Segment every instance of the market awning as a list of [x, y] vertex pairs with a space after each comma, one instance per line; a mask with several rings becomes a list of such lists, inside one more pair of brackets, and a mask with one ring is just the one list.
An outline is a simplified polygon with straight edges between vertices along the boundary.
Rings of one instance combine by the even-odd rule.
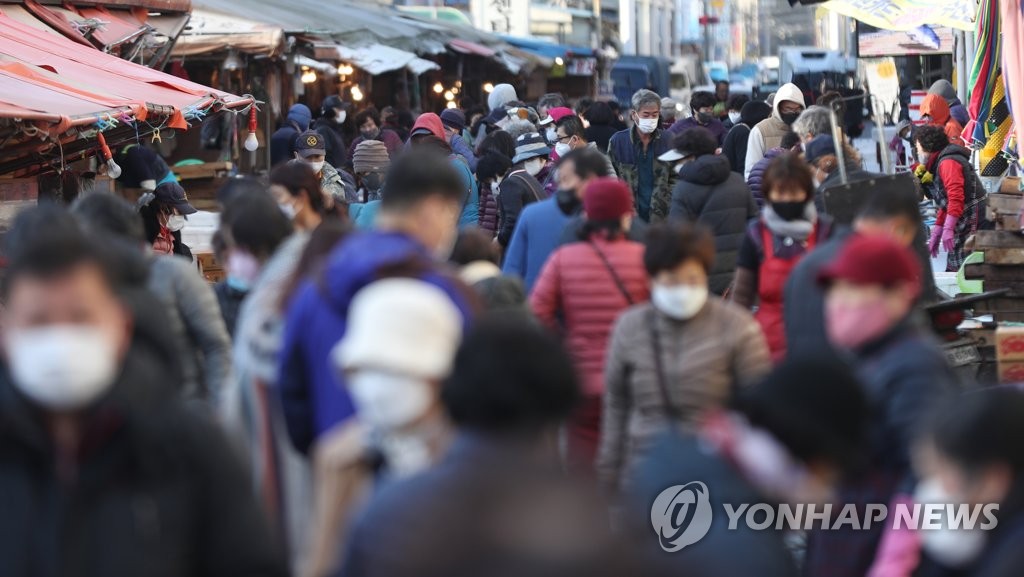
[[151, 134], [165, 128], [187, 129], [190, 122], [199, 122], [211, 111], [243, 108], [253, 103], [252, 97], [239, 97], [133, 63], [95, 49], [84, 47], [67, 38], [18, 21], [0, 12], [0, 137], [6, 145], [0, 150], [0, 174], [16, 173], [27, 174], [41, 171], [100, 148], [97, 134], [103, 134], [110, 147]]
[[279, 54], [283, 45], [284, 33], [281, 27], [208, 10], [195, 9], [186, 28], [178, 40], [172, 52], [173, 56], [182, 57], [216, 53], [232, 49], [245, 54], [271, 56]]
[[362, 69], [370, 74], [375, 75], [405, 68], [415, 74], [419, 74], [441, 68], [436, 63], [419, 57], [415, 54], [380, 44], [373, 44], [368, 46], [353, 48], [339, 45], [335, 47], [338, 58]]
[[455, 51], [465, 54], [475, 55], [487, 58], [494, 56], [495, 52], [494, 50], [476, 43], [459, 39], [453, 39], [448, 44], [449, 47]]
[[528, 52], [539, 56], [552, 59], [557, 58], [586, 57], [593, 57], [594, 53], [593, 49], [584, 47], [564, 45], [542, 40], [531, 38], [526, 38], [511, 36], [501, 36], [502, 39], [510, 44]]
[[[517, 51], [497, 36], [471, 27], [439, 20], [426, 20], [388, 6], [371, 3], [356, 3], [346, 0], [290, 0], [286, 3], [276, 0], [193, 0], [197, 8], [252, 19], [280, 27], [285, 33], [332, 42], [345, 47], [367, 47], [378, 45], [420, 56], [440, 55], [450, 50], [465, 54], [479, 55], [500, 63], [514, 74], [537, 65], [540, 61], [531, 55]], [[429, 70], [427, 61], [401, 65], [414, 70]]]

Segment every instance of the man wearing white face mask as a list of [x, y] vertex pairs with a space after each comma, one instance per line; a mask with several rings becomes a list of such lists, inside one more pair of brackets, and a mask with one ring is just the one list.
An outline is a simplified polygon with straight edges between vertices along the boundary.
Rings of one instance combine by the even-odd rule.
[[314, 454], [316, 496], [313, 547], [310, 575], [332, 574], [337, 560], [337, 547], [345, 541], [348, 521], [370, 493], [375, 482], [391, 483], [419, 473], [437, 461], [449, 444], [450, 430], [440, 402], [441, 381], [448, 376], [461, 339], [463, 320], [459, 310], [444, 291], [433, 285], [411, 278], [389, 278], [375, 282], [359, 292], [351, 303], [348, 332], [331, 353], [332, 367], [344, 376], [356, 409], [356, 417], [324, 435]]
[[603, 483], [612, 492], [621, 491], [624, 482], [666, 424], [692, 429], [707, 410], [725, 407], [738, 387], [756, 382], [771, 368], [767, 346], [759, 326], [749, 313], [719, 298], [709, 298], [708, 281], [715, 255], [714, 241], [706, 229], [689, 223], [655, 226], [648, 230], [644, 259], [645, 266], [652, 282], [651, 303], [630, 309], [620, 317], [613, 331], [605, 373], [606, 384], [598, 468]]
[[634, 209], [639, 218], [646, 223], [660, 222], [668, 216], [672, 190], [677, 178], [670, 165], [656, 159], [671, 149], [671, 138], [659, 128], [661, 104], [659, 95], [649, 90], [641, 89], [632, 96], [632, 116], [633, 128], [618, 132], [611, 137], [607, 152], [617, 175], [629, 185], [634, 194]]
[[268, 526], [220, 430], [175, 399], [173, 388], [129, 351], [134, 319], [119, 297], [120, 286], [104, 253], [60, 209], [49, 207], [48, 221], [62, 226], [35, 234], [19, 246], [6, 271], [3, 312], [5, 369], [0, 377], [0, 454], [4, 455], [4, 475], [0, 485], [5, 503], [0, 529], [7, 537], [0, 544], [5, 576], [28, 577], [58, 563], [77, 575], [144, 574], [152, 569], [153, 555], [160, 556], [162, 573], [172, 576], [222, 574], [284, 576], [287, 572], [282, 553], [273, 543]]
[[342, 100], [338, 95], [333, 94], [324, 99], [321, 106], [321, 115], [312, 126], [325, 140], [326, 162], [335, 167], [344, 167], [350, 165], [343, 127], [348, 117], [348, 113], [351, 108], [351, 104]]
[[324, 204], [329, 210], [336, 204], [346, 204], [359, 201], [355, 184], [355, 179], [347, 173], [340, 170], [326, 162], [326, 144], [322, 135], [316, 131], [310, 130], [300, 134], [295, 143], [295, 159], [291, 162], [303, 162], [310, 166], [320, 181], [321, 190], [324, 197]]
[[499, 199], [499, 222], [497, 240], [503, 248], [508, 246], [520, 214], [524, 207], [547, 198], [543, 187], [536, 177], [547, 164], [551, 151], [542, 135], [536, 132], [521, 135], [516, 141], [516, 155], [513, 159], [513, 168], [500, 184]]
[[431, 147], [409, 150], [398, 156], [389, 167], [374, 230], [352, 233], [331, 252], [321, 276], [304, 281], [295, 292], [287, 311], [277, 384], [281, 394], [284, 416], [293, 444], [304, 454], [322, 433], [352, 416], [355, 410], [346, 385], [345, 375], [335, 370], [330, 361], [331, 349], [347, 334], [350, 303], [358, 291], [384, 276], [402, 274], [423, 280], [444, 290], [466, 317], [470, 316], [470, 306], [459, 283], [442, 273], [441, 260], [447, 260], [457, 237], [457, 224], [465, 192], [463, 180], [446, 155]]

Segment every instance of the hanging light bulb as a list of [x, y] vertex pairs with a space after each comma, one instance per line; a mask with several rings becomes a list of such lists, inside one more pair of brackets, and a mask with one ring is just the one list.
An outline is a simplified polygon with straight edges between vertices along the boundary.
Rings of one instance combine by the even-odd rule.
[[101, 148], [101, 153], [105, 161], [108, 176], [113, 179], [117, 179], [122, 173], [121, 167], [113, 160], [111, 152], [106, 142], [104, 135], [100, 131], [96, 136]]
[[250, 107], [249, 117], [248, 134], [244, 142], [244, 148], [248, 151], [253, 152], [257, 150], [260, 145], [256, 136], [257, 124], [257, 112], [255, 102]]
[[437, 82], [433, 87], [433, 91], [438, 94], [440, 94], [444, 92], [444, 87], [442, 83], [441, 82]]
[[564, 64], [564, 59], [561, 57], [556, 57], [554, 61], [557, 66], [563, 66]]
[[494, 88], [493, 84], [489, 82], [488, 82], [483, 85], [483, 89], [485, 93], [489, 93], [488, 94], [492, 92]]
[[358, 85], [352, 87], [350, 91], [351, 95], [353, 101], [358, 102], [363, 101], [364, 95]]
[[304, 67], [303, 72], [300, 79], [303, 84], [311, 84], [317, 82], [317, 75], [315, 71], [311, 69]]
[[450, 92], [456, 95], [459, 94], [460, 90], [458, 86], [453, 86], [450, 90]]
[[454, 109], [458, 106], [454, 101], [450, 101], [446, 103], [446, 108], [450, 109]]
[[353, 68], [350, 64], [344, 63], [338, 66], [338, 74], [341, 76], [351, 76], [354, 72]]
[[243, 64], [234, 49], [229, 50], [228, 55], [222, 63], [221, 68], [228, 71], [235, 71], [243, 68]]
[[443, 96], [446, 101], [453, 101], [455, 97], [451, 90], [445, 92]]

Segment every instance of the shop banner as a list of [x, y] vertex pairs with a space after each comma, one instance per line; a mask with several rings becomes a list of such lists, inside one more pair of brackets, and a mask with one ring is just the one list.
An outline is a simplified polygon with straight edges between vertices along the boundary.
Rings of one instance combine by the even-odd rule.
[[923, 25], [938, 26], [946, 26], [967, 31], [974, 30], [975, 4], [972, 0], [830, 0], [824, 7], [878, 28], [890, 30], [913, 30]]

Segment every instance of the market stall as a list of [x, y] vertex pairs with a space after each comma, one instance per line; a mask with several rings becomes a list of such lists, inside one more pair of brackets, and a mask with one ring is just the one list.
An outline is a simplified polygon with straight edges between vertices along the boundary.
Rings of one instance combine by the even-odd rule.
[[[111, 159], [113, 149], [131, 143], [156, 143], [196, 126], [214, 111], [246, 113], [254, 104], [253, 97], [240, 97], [136, 64], [10, 17], [0, 9], [0, 143], [0, 192], [7, 201], [13, 193], [20, 202], [32, 202], [42, 194], [69, 201], [97, 171], [109, 190], [108, 176], [116, 176], [120, 170]], [[59, 175], [57, 190], [48, 187], [48, 175]]]

